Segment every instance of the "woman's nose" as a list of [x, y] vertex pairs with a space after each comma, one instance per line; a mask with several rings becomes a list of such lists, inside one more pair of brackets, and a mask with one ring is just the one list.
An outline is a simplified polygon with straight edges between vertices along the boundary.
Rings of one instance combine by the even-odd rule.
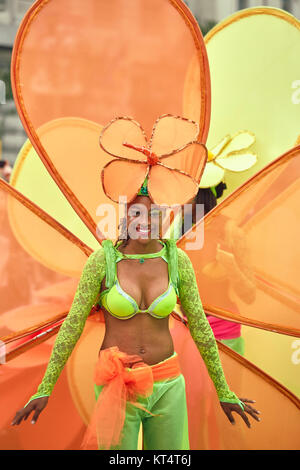
[[143, 211], [140, 218], [140, 223], [144, 225], [147, 225], [151, 223], [151, 219], [150, 215], [148, 211]]

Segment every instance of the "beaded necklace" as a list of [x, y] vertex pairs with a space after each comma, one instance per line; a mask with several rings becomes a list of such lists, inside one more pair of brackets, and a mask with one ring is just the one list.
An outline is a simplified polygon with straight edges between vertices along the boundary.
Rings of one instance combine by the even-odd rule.
[[145, 262], [146, 259], [161, 257], [164, 257], [166, 254], [166, 246], [163, 242], [159, 240], [159, 241], [163, 246], [163, 248], [159, 251], [154, 253], [136, 254], [125, 254], [119, 251], [118, 248], [122, 243], [122, 241], [118, 242], [115, 248], [115, 249], [117, 256], [117, 262], [121, 259], [138, 259], [141, 264]]

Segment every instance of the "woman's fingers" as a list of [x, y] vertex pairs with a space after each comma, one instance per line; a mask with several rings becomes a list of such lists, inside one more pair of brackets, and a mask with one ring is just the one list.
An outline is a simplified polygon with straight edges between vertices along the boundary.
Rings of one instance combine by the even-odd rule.
[[260, 412], [261, 411], [257, 410], [250, 405], [245, 404], [245, 406], [244, 404], [245, 408], [252, 410], [254, 413], [260, 414]]
[[255, 400], [253, 400], [246, 398], [240, 398], [241, 401], [244, 402], [244, 412], [246, 412], [252, 416], [252, 417], [258, 421], [260, 421], [260, 418], [256, 415], [261, 413], [257, 410], [250, 405], [246, 404], [249, 403], [255, 403]]
[[239, 398], [242, 402], [250, 403], [254, 403], [257, 401], [249, 399], [245, 398]]
[[231, 412], [229, 411], [227, 412], [226, 413], [226, 414], [229, 420], [232, 424], [236, 424], [235, 423], [234, 417], [233, 417]]
[[250, 429], [251, 425], [250, 422], [246, 414], [247, 413], [251, 416], [256, 420], [258, 421], [262, 420], [256, 415], [261, 412], [258, 412], [260, 411], [254, 409], [249, 405], [245, 405], [244, 411], [240, 410], [237, 411]]
[[240, 400], [244, 402], [244, 410], [242, 410], [241, 406], [237, 404], [236, 404], [221, 402], [221, 405], [227, 417], [231, 423], [231, 424], [235, 424], [235, 421], [232, 415], [233, 411], [239, 414], [244, 421], [248, 428], [251, 428], [251, 424], [246, 413], [247, 413], [255, 419], [255, 420], [260, 421], [260, 418], [256, 415], [260, 413], [259, 412], [258, 410], [254, 409], [249, 405], [244, 401], [248, 400]]
[[25, 411], [24, 416], [24, 420], [28, 420], [27, 419], [30, 414], [32, 410], [32, 409], [27, 410], [29, 411]]
[[17, 412], [12, 422], [12, 425], [19, 424], [20, 417], [21, 415], [20, 411], [17, 411]]
[[232, 424], [235, 424], [235, 421], [233, 415], [232, 417], [232, 413], [231, 411], [233, 410], [231, 410], [225, 406], [224, 408], [222, 405], [223, 410], [225, 413], [227, 417]]
[[24, 410], [19, 410], [16, 414], [12, 422], [12, 426], [13, 425], [17, 424], [16, 425], [20, 424], [21, 420], [22, 421], [24, 414]]
[[258, 421], [260, 421], [260, 418], [256, 415], [261, 413], [258, 410], [254, 409], [249, 405], [245, 405], [245, 407], [244, 411], [251, 415], [252, 417]]
[[40, 414], [47, 404], [49, 398], [50, 397], [46, 396], [44, 397], [40, 397], [33, 400], [28, 403], [26, 407], [18, 411], [15, 416], [12, 422], [11, 421], [11, 425], [17, 425], [21, 423], [24, 418], [25, 421], [33, 410], [34, 412], [31, 422], [33, 424], [36, 422]]
[[37, 420], [40, 414], [43, 410], [47, 404], [48, 400], [48, 397], [43, 397], [39, 399], [35, 406], [35, 410], [31, 423], [34, 424]]
[[26, 420], [34, 408], [32, 405], [28, 405], [27, 407], [22, 409], [18, 411], [17, 412], [11, 424], [14, 425], [19, 425], [22, 421], [23, 419]]
[[250, 428], [251, 426], [250, 422], [247, 416], [244, 411], [241, 410], [243, 409], [238, 409], [240, 410], [236, 410], [236, 411], [242, 418], [248, 427]]
[[37, 408], [35, 411], [31, 421], [32, 424], [34, 424], [37, 420], [42, 410], [43, 409]]

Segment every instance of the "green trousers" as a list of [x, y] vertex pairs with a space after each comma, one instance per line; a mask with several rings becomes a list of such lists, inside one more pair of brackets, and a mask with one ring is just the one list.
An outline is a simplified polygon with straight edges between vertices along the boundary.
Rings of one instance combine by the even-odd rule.
[[[126, 405], [126, 413], [121, 440], [118, 446], [112, 447], [111, 450], [137, 450], [140, 425], [142, 425], [143, 431], [143, 450], [189, 450], [188, 422], [184, 375], [181, 374], [177, 377], [154, 382], [152, 394], [145, 398], [139, 396], [137, 401], [153, 414], [158, 414], [161, 416], [153, 416], [137, 407], [128, 401]], [[103, 386], [97, 386], [95, 383], [94, 387], [97, 400]]]

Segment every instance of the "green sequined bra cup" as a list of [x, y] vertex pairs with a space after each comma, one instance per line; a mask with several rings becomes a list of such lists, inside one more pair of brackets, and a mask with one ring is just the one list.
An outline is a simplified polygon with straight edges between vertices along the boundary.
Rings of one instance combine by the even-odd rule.
[[[161, 250], [155, 253], [149, 254], [125, 254], [121, 253], [118, 248], [122, 242], [121, 240], [113, 249], [108, 242], [104, 244], [104, 251], [114, 249], [112, 264], [110, 265], [114, 272], [114, 284], [110, 286], [100, 294], [99, 305], [105, 308], [106, 311], [117, 318], [125, 320], [130, 318], [139, 313], [147, 313], [158, 319], [166, 317], [171, 314], [175, 307], [177, 302], [177, 290], [172, 283], [172, 263], [169, 264], [167, 256], [167, 246], [164, 242], [160, 242], [163, 246]], [[141, 310], [135, 300], [126, 292], [121, 287], [117, 274], [117, 263], [125, 259], [135, 259], [143, 262], [147, 259], [160, 257], [168, 263], [168, 274], [169, 278], [168, 287], [160, 296], [155, 299], [147, 309]]]
[[[83, 331], [86, 320], [92, 308], [99, 299], [99, 294], [104, 276], [107, 289], [113, 285], [115, 278], [115, 263], [116, 251], [111, 240], [104, 240], [101, 248], [90, 255], [85, 265], [69, 312], [58, 333], [44, 377], [35, 394], [30, 399], [25, 406], [32, 400], [44, 396], [50, 396], [59, 376]], [[175, 240], [164, 240], [167, 248], [166, 253], [169, 266], [169, 275], [187, 317], [190, 333], [205, 363], [209, 374], [214, 384], [220, 401], [224, 402], [237, 403], [243, 408], [243, 404], [229, 388], [225, 378], [220, 360], [216, 341], [202, 306], [193, 266], [187, 254], [176, 246]]]

